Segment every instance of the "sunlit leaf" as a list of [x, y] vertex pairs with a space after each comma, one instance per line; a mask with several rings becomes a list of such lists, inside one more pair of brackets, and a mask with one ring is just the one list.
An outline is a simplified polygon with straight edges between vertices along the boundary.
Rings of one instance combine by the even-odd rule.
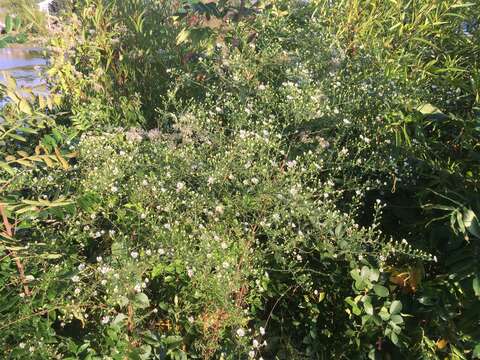
[[180, 31], [181, 32], [177, 35], [176, 40], [176, 44], [179, 45], [180, 45], [187, 41], [188, 37], [189, 39], [190, 31], [187, 29], [185, 28]]
[[389, 311], [390, 313], [391, 314], [399, 314], [401, 312], [402, 308], [403, 307], [401, 302], [397, 300], [396, 300], [391, 303]]

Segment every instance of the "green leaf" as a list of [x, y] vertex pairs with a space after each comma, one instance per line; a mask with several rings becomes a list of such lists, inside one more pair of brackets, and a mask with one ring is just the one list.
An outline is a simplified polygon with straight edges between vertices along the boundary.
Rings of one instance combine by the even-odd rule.
[[133, 302], [136, 307], [142, 309], [146, 308], [150, 306], [150, 302], [146, 294], [142, 293], [139, 293], [135, 295], [134, 302]]
[[418, 300], [420, 304], [427, 306], [431, 306], [435, 304], [435, 300], [431, 297], [427, 296], [421, 296]]
[[344, 300], [351, 306], [352, 310], [352, 311], [355, 315], [359, 315], [361, 314], [361, 310], [360, 309], [357, 305], [353, 300], [353, 299], [349, 297]]
[[15, 172], [12, 167], [8, 165], [8, 164], [4, 162], [0, 162], [0, 168], [1, 168], [7, 172], [8, 172], [10, 176], [11, 174], [12, 176], [16, 173]]
[[177, 45], [181, 45], [182, 43], [186, 42], [190, 34], [190, 31], [187, 29], [185, 28], [180, 31], [181, 32], [177, 35], [176, 39], [176, 43]]
[[360, 278], [360, 273], [358, 269], [352, 269], [350, 272], [351, 277], [355, 280], [358, 281], [362, 280]]
[[29, 115], [32, 115], [32, 110], [30, 105], [26, 100], [22, 99], [19, 104], [19, 109], [20, 111]]
[[370, 270], [367, 266], [363, 266], [361, 270], [361, 271], [360, 275], [362, 280], [367, 281], [370, 277]]
[[18, 16], [16, 16], [14, 20], [14, 27], [16, 31], [19, 31], [22, 25], [22, 21], [20, 17]]
[[480, 227], [478, 219], [476, 215], [472, 210], [468, 209], [463, 213], [463, 223], [467, 231], [471, 234], [480, 239]]
[[382, 307], [379, 313], [380, 318], [384, 321], [388, 321], [390, 319], [390, 315], [388, 311], [385, 307]]
[[43, 254], [41, 257], [45, 259], [49, 259], [53, 260], [54, 259], [58, 259], [62, 257], [64, 255], [60, 254], [55, 254], [51, 253], [53, 254]]
[[390, 306], [390, 311], [389, 309], [390, 314], [399, 314], [401, 311], [403, 307], [402, 303], [400, 301], [396, 300], [395, 301], [394, 300]]
[[441, 110], [431, 104], [424, 104], [416, 108], [417, 112], [418, 111], [425, 116], [424, 117], [433, 119], [440, 120], [448, 118], [448, 116], [444, 114]]
[[124, 313], [119, 313], [112, 322], [111, 324], [114, 325], [120, 325], [122, 324], [124, 320], [128, 318], [127, 315], [123, 314]]
[[397, 345], [398, 343], [398, 337], [396, 333], [394, 332], [392, 332], [390, 336], [390, 338], [393, 344]]
[[365, 302], [364, 305], [365, 312], [369, 315], [373, 315], [373, 307], [371, 303], [369, 302]]
[[9, 136], [9, 137], [19, 141], [26, 142], [27, 140], [26, 138], [20, 135], [11, 133], [7, 135]]
[[380, 274], [380, 272], [376, 269], [371, 269], [370, 271], [370, 275], [369, 277], [370, 281], [374, 282], [378, 281]]
[[402, 316], [397, 314], [391, 316], [390, 321], [394, 324], [402, 324], [404, 321]]
[[8, 14], [5, 18], [5, 29], [4, 29], [6, 33], [10, 33], [13, 29], [13, 18], [9, 15]]
[[476, 359], [480, 359], [480, 343], [476, 345], [473, 351], [473, 358]]
[[373, 289], [374, 289], [375, 294], [380, 297], [386, 297], [389, 295], [389, 291], [386, 287], [376, 284], [378, 285], [374, 285]]
[[163, 342], [164, 343], [168, 345], [179, 345], [182, 343], [183, 339], [181, 336], [177, 336], [173, 335], [171, 336], [169, 336], [164, 339]]
[[362, 326], [364, 326], [371, 318], [372, 320], [372, 316], [368, 315], [364, 315], [363, 317], [362, 315]]
[[148, 344], [153, 346], [158, 347], [160, 343], [159, 341], [159, 337], [151, 331], [149, 330], [147, 330], [143, 335], [143, 341]]
[[473, 289], [475, 293], [475, 296], [480, 297], [480, 278], [478, 275], [474, 277], [473, 282]]
[[338, 238], [341, 238], [342, 237], [344, 232], [344, 228], [342, 223], [341, 223], [337, 225], [334, 232], [335, 232], [335, 236]]

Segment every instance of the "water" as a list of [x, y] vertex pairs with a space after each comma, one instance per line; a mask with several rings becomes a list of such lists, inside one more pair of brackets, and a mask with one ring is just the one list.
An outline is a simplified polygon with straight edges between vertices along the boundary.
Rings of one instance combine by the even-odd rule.
[[[0, 49], [0, 82], [5, 83], [4, 73], [6, 73], [15, 79], [20, 92], [22, 87], [32, 88], [36, 94], [47, 94], [46, 84], [42, 77], [42, 72], [45, 68], [47, 64], [47, 60], [43, 55], [42, 49], [30, 47], [15, 46], [15, 47], [4, 48]], [[5, 100], [0, 100], [0, 106], [5, 103]]]

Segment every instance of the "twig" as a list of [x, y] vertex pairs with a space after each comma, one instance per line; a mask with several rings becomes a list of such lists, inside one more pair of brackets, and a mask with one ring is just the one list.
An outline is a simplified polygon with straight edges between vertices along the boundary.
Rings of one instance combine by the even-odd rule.
[[294, 286], [292, 285], [277, 299], [270, 312], [265, 323], [265, 328], [267, 328], [271, 317], [272, 316], [274, 311], [278, 304], [286, 294], [290, 292], [293, 289], [294, 292], [301, 286], [299, 285]]

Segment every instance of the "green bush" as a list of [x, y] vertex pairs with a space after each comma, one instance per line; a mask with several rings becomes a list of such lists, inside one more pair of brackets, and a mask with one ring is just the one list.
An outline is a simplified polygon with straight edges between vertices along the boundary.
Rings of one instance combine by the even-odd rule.
[[6, 10], [17, 18], [22, 20], [23, 26], [22, 30], [25, 30], [26, 32], [38, 35], [45, 35], [47, 31], [47, 18], [44, 13], [39, 10], [37, 4], [38, 2], [34, 0], [17, 0], [13, 1], [9, 0], [0, 0], [0, 7]]
[[[368, 359], [438, 358], [467, 359], [480, 357], [480, 305], [478, 161], [479, 101], [478, 61], [479, 49], [478, 7], [465, 2], [343, 1], [280, 1], [249, 6], [221, 2], [209, 4], [95, 0], [82, 3], [60, 37], [53, 39], [50, 82], [63, 99], [58, 108], [48, 110], [52, 118], [30, 144], [42, 143], [58, 166], [38, 161], [35, 167], [11, 159], [15, 138], [1, 150], [9, 167], [4, 166], [2, 202], [10, 205], [3, 216], [6, 257], [0, 259], [0, 343], [6, 358], [261, 359]], [[26, 109], [20, 102], [4, 111], [12, 117]], [[30, 110], [43, 107], [39, 98]], [[18, 259], [25, 274], [19, 274]]]

